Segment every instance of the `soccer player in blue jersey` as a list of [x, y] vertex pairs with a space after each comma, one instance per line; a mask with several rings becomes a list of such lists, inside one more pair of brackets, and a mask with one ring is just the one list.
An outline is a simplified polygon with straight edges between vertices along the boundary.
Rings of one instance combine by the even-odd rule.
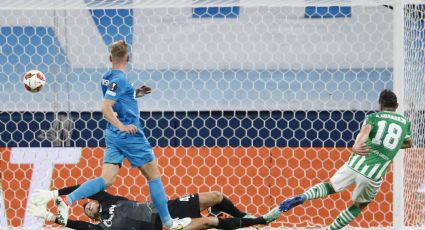
[[119, 40], [111, 45], [109, 58], [113, 69], [104, 75], [101, 85], [104, 97], [102, 103], [102, 113], [108, 122], [106, 130], [106, 148], [101, 176], [83, 183], [78, 189], [66, 196], [66, 203], [69, 205], [78, 200], [89, 197], [98, 192], [104, 190], [108, 187], [113, 184], [123, 160], [127, 158], [132, 167], [137, 167], [148, 181], [151, 198], [158, 211], [159, 215], [164, 227], [171, 229], [181, 229], [191, 223], [191, 218], [175, 219], [173, 220], [170, 215], [167, 204], [167, 197], [161, 179], [161, 174], [158, 168], [157, 163], [151, 147], [143, 132], [141, 124], [139, 120], [139, 111], [136, 97], [141, 97], [151, 92], [150, 88], [145, 86], [135, 89], [126, 77], [127, 67], [129, 60], [128, 46], [123, 40]]

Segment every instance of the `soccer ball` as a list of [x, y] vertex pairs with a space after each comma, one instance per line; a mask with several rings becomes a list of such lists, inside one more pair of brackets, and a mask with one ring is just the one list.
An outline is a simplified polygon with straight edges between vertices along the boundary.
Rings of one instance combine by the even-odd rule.
[[30, 92], [40, 92], [45, 84], [46, 80], [44, 75], [41, 71], [37, 70], [30, 70], [24, 74], [24, 80], [23, 78], [25, 89], [28, 90]]

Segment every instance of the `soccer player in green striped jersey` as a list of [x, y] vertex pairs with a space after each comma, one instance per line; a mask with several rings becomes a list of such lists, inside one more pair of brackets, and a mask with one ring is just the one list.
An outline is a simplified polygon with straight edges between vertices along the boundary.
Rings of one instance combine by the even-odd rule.
[[325, 181], [315, 185], [302, 194], [293, 197], [285, 200], [277, 207], [271, 210], [271, 212], [285, 212], [292, 208], [305, 202], [305, 201], [324, 197], [343, 190], [351, 184], [356, 184], [352, 194], [353, 204], [341, 213], [328, 228], [332, 230], [340, 229], [347, 225], [358, 216], [363, 209], [373, 200], [380, 187], [389, 165], [400, 149], [409, 148], [412, 146], [412, 142], [410, 130], [410, 122], [403, 116], [395, 112], [398, 106], [396, 95], [390, 90], [383, 90], [380, 94], [379, 101], [380, 111], [367, 116], [364, 122], [352, 148], [353, 152], [349, 159], [334, 175], [329, 181]]

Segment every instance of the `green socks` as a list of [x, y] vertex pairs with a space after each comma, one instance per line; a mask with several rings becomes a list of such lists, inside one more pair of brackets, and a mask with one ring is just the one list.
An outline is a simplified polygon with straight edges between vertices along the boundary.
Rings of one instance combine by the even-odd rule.
[[310, 200], [318, 198], [325, 197], [331, 194], [335, 193], [335, 192], [329, 183], [323, 182], [315, 185], [305, 192], [304, 191], [304, 196], [305, 194], [307, 200]]
[[360, 214], [361, 210], [362, 209], [360, 209], [354, 205], [352, 205], [347, 209], [342, 212], [334, 221], [329, 228], [331, 230], [335, 230], [340, 229], [347, 225], [352, 221]]

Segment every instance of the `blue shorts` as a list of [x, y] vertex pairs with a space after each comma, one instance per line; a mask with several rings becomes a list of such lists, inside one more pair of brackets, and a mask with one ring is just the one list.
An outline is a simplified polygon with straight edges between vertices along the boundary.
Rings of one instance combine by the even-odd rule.
[[126, 157], [130, 163], [132, 167], [139, 167], [154, 160], [155, 158], [150, 144], [144, 136], [136, 135], [137, 136], [124, 135], [106, 135], [106, 149], [104, 158], [103, 163], [121, 164]]

